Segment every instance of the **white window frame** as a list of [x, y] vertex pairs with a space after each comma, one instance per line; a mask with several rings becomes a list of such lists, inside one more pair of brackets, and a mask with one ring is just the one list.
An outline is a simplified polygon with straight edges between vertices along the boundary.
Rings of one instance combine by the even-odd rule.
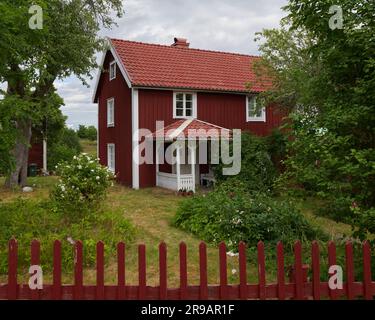
[[[110, 63], [109, 68], [109, 80], [112, 81], [112, 80], [116, 79], [116, 61], [114, 60]], [[113, 69], [113, 74], [112, 72]]]
[[[173, 118], [178, 119], [193, 119], [197, 117], [197, 95], [195, 92], [179, 91], [175, 91], [173, 94]], [[184, 96], [183, 111], [183, 115], [178, 117], [176, 108], [177, 106], [177, 95], [179, 94], [183, 94]], [[186, 94], [191, 94], [192, 96], [192, 115], [190, 116], [186, 116]]]
[[[108, 99], [107, 100], [107, 127], [114, 127], [115, 125], [115, 100], [114, 98], [110, 98]], [[110, 103], [112, 103], [112, 108], [110, 108]]]
[[[114, 143], [110, 143], [108, 144], [107, 145], [107, 166], [110, 171], [114, 173], [115, 173], [116, 156], [115, 145]], [[113, 158], [112, 160], [111, 150], [113, 150]]]
[[253, 117], [249, 116], [249, 109], [250, 105], [249, 103], [249, 99], [255, 99], [255, 105], [256, 105], [258, 97], [257, 95], [247, 95], [246, 98], [246, 121], [249, 122], [266, 122], [266, 107], [263, 107], [262, 109], [262, 113], [260, 117]]

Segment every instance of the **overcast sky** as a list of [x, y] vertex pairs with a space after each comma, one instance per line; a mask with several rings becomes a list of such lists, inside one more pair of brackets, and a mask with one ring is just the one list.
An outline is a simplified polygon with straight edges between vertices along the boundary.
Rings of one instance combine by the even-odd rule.
[[[118, 22], [118, 26], [110, 30], [104, 30], [100, 33], [105, 36], [138, 41], [170, 45], [175, 37], [186, 37], [190, 43], [190, 47], [204, 49], [243, 53], [248, 54], [258, 54], [257, 45], [254, 41], [254, 33], [265, 28], [278, 27], [280, 19], [286, 14], [280, 8], [286, 4], [287, 0], [126, 0], [124, 1], [125, 14]], [[97, 125], [97, 105], [91, 103], [95, 79], [97, 74], [97, 70], [93, 70], [92, 74], [94, 78], [90, 83], [90, 88], [85, 87], [75, 78], [70, 78], [56, 84], [59, 93], [64, 99], [65, 105], [62, 109], [64, 114], [68, 116], [67, 125], [76, 128], [79, 124], [92, 125]]]

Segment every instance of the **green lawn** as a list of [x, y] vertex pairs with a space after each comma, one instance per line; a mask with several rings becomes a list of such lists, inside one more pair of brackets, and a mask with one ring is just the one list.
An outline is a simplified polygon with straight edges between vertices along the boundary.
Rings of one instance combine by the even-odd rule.
[[[173, 227], [171, 221], [182, 198], [177, 196], [172, 192], [157, 188], [134, 190], [116, 184], [108, 193], [106, 204], [115, 214], [121, 214], [128, 218], [137, 229], [135, 242], [129, 245], [126, 252], [126, 274], [128, 283], [137, 284], [138, 280], [137, 265], [137, 244], [144, 243], [147, 247], [147, 280], [149, 285], [157, 285], [159, 277], [158, 270], [158, 244], [164, 240], [168, 246], [168, 284], [177, 286], [179, 281], [179, 268], [178, 245], [182, 240], [188, 245], [188, 265], [189, 283], [199, 284], [198, 248], [200, 240], [192, 235]], [[30, 185], [34, 186], [34, 193], [26, 194], [19, 191], [7, 191], [0, 187], [0, 201], [11, 201], [17, 197], [36, 198], [46, 198], [51, 187], [57, 181], [57, 177], [38, 177], [29, 179]], [[334, 223], [331, 220], [314, 216], [311, 209], [314, 205], [314, 201], [310, 200], [299, 204], [309, 220], [318, 224], [334, 237], [343, 234], [350, 232], [350, 228], [346, 225]], [[212, 246], [208, 246], [208, 267], [209, 283], [218, 283], [218, 249]], [[228, 270], [229, 282], [238, 283], [238, 258], [228, 256]], [[114, 283], [116, 279], [116, 265], [114, 257], [107, 257], [106, 278], [106, 283]], [[249, 264], [249, 281], [257, 282], [257, 267], [254, 261]], [[95, 280], [95, 270], [85, 270], [85, 281], [92, 284]], [[273, 280], [275, 276], [274, 268], [268, 268], [267, 280]], [[65, 275], [64, 280], [68, 282], [72, 281], [71, 275]], [[4, 179], [0, 177], [0, 185], [3, 185]], [[232, 272], [233, 269], [237, 270], [233, 276]], [[46, 275], [46, 282], [50, 276]]]
[[85, 139], [80, 139], [80, 143], [82, 147], [84, 153], [86, 153], [93, 157], [97, 158], [97, 141], [93, 141]]

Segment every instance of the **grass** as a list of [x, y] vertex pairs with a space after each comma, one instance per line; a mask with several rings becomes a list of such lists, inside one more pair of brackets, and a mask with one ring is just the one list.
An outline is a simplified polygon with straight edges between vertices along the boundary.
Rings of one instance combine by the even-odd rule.
[[82, 147], [83, 152], [88, 154], [89, 155], [93, 157], [97, 157], [97, 141], [93, 141], [86, 139], [80, 139], [80, 143]]
[[[179, 262], [178, 247], [181, 240], [187, 244], [188, 252], [188, 274], [189, 284], [199, 284], [199, 276], [198, 247], [201, 241], [194, 236], [172, 226], [171, 221], [181, 200], [175, 193], [158, 188], [135, 190], [118, 185], [109, 190], [105, 206], [114, 213], [123, 215], [130, 220], [137, 229], [135, 243], [128, 244], [126, 250], [126, 280], [128, 284], [138, 284], [138, 273], [137, 269], [138, 259], [137, 245], [141, 243], [146, 244], [147, 264], [147, 285], [158, 285], [159, 277], [158, 244], [163, 241], [168, 245], [168, 280], [169, 286], [179, 286]], [[57, 177], [38, 177], [29, 179], [29, 184], [35, 188], [33, 193], [23, 193], [19, 191], [10, 191], [0, 188], [0, 201], [11, 201], [18, 197], [42, 199], [48, 197], [49, 189], [57, 182]], [[344, 234], [350, 234], [350, 227], [322, 217], [316, 217], [313, 213], [313, 209], [317, 204], [313, 198], [299, 203], [301, 209], [309, 220], [323, 228], [332, 238]], [[219, 283], [218, 248], [209, 245], [207, 253], [208, 257], [208, 281], [212, 284]], [[106, 257], [107, 264], [105, 272], [106, 278], [106, 283], [116, 283], [117, 270], [115, 257]], [[228, 277], [229, 283], [238, 283], [238, 257], [228, 257]], [[257, 281], [257, 268], [256, 261], [250, 261], [248, 268], [248, 280], [253, 283]], [[94, 269], [85, 269], [85, 283], [95, 283], [96, 274]], [[267, 281], [274, 281], [276, 276], [275, 266], [268, 266], [267, 271]], [[72, 274], [67, 274], [62, 278], [66, 284], [73, 281]], [[45, 275], [45, 282], [51, 281], [51, 275]], [[4, 179], [0, 177], [0, 187], [4, 183]], [[0, 280], [5, 281], [4, 275]]]
[[[171, 220], [181, 199], [171, 192], [158, 188], [135, 190], [118, 185], [110, 189], [105, 205], [109, 210], [126, 216], [137, 229], [135, 242], [127, 246], [126, 255], [126, 268], [127, 284], [138, 284], [137, 259], [137, 245], [141, 243], [146, 244], [147, 256], [147, 285], [157, 285], [159, 280], [158, 265], [158, 244], [163, 241], [168, 245], [168, 280], [170, 286], [177, 286], [179, 282], [179, 265], [178, 248], [180, 241], [184, 241], [188, 248], [188, 275], [190, 284], [199, 284], [198, 248], [200, 240], [189, 234], [171, 226]], [[19, 191], [9, 191], [0, 186], [0, 201], [11, 201], [18, 197], [42, 199], [48, 197], [49, 190], [58, 179], [55, 177], [38, 177], [29, 179], [29, 184], [35, 188], [33, 193], [23, 193]], [[212, 246], [208, 246], [208, 279], [210, 283], [218, 283], [218, 249]], [[117, 275], [115, 257], [106, 257], [107, 261], [106, 272], [106, 283], [115, 283]], [[94, 283], [96, 275], [94, 269], [87, 269], [85, 273], [85, 283]], [[238, 263], [236, 257], [228, 257], [228, 270], [230, 271], [236, 267]], [[64, 275], [63, 280], [67, 283], [72, 282], [72, 274]], [[229, 280], [238, 281], [237, 277], [229, 273]], [[46, 282], [51, 279], [51, 275], [45, 275]], [[4, 184], [4, 179], [0, 177], [0, 185]], [[4, 275], [1, 280], [5, 281]]]

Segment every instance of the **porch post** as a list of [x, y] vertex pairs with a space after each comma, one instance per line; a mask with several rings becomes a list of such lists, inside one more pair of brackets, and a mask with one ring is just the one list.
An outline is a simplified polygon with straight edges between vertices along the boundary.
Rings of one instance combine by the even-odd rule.
[[180, 178], [181, 173], [180, 164], [181, 160], [180, 159], [180, 152], [181, 146], [179, 145], [177, 145], [176, 152], [176, 165], [177, 181], [177, 191], [181, 190], [180, 189], [180, 182], [181, 176]]
[[191, 169], [192, 181], [193, 187], [192, 191], [195, 192], [195, 165], [196, 159], [195, 146], [188, 148], [190, 149], [191, 159]]

